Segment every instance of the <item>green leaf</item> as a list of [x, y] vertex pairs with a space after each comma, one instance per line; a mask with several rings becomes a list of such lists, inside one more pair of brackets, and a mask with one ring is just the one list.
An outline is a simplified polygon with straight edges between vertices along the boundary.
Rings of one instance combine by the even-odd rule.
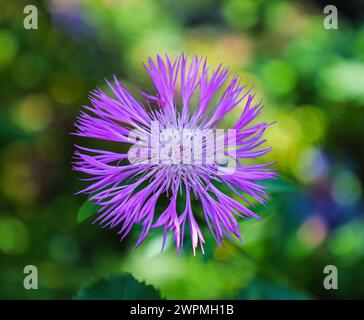
[[270, 282], [257, 278], [250, 282], [247, 286], [239, 291], [234, 299], [241, 300], [307, 300], [311, 298], [305, 293], [296, 290], [283, 285]]
[[101, 279], [91, 284], [85, 286], [78, 291], [75, 297], [78, 300], [137, 300], [161, 300], [160, 292], [153, 287], [137, 280], [131, 275], [127, 273], [122, 273], [122, 274], [110, 277], [106, 279]]
[[79, 210], [77, 214], [77, 223], [81, 223], [82, 222], [91, 216], [97, 213], [97, 212], [100, 208], [101, 207], [97, 205], [92, 202], [93, 201], [88, 200], [84, 203], [83, 203]]

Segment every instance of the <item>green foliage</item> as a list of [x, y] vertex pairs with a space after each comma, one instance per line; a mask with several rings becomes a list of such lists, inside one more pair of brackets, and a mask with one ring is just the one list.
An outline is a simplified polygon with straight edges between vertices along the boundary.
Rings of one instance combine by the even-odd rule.
[[132, 300], [136, 299], [145, 300], [157, 300], [161, 299], [160, 293], [152, 286], [136, 280], [132, 275], [125, 273], [122, 274], [99, 280], [91, 284], [85, 286], [79, 290], [75, 297], [78, 300]]
[[260, 299], [267, 300], [305, 300], [309, 299], [309, 296], [305, 294], [293, 289], [283, 285], [273, 283], [257, 278], [248, 283], [248, 285], [239, 291], [234, 299], [241, 300], [256, 300]]
[[78, 211], [77, 216], [77, 222], [80, 223], [97, 213], [100, 207], [92, 202], [91, 200], [88, 200], [82, 204]]

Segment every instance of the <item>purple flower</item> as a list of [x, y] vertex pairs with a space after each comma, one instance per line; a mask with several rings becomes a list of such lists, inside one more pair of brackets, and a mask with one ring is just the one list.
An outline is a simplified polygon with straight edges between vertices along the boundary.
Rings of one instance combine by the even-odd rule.
[[[118, 152], [76, 146], [74, 169], [87, 175], [90, 185], [80, 192], [90, 195], [90, 199], [100, 206], [98, 220], [102, 226], [118, 227], [123, 239], [136, 223], [143, 227], [136, 247], [147, 237], [150, 228], [164, 227], [163, 248], [168, 230], [172, 232], [178, 254], [183, 246], [184, 232], [188, 224], [194, 253], [199, 244], [203, 253], [204, 237], [197, 221], [204, 218], [218, 246], [225, 237], [231, 240], [233, 234], [240, 240], [240, 230], [237, 218], [259, 217], [247, 207], [253, 207], [248, 198], [253, 198], [263, 205], [268, 197], [263, 186], [256, 182], [276, 177], [276, 172], [268, 167], [273, 163], [249, 165], [245, 162], [267, 153], [271, 148], [256, 149], [266, 141], [260, 139], [270, 123], [251, 124], [263, 107], [260, 103], [253, 103], [254, 95], [242, 85], [236, 75], [228, 84], [229, 71], [221, 65], [215, 70], [210, 70], [205, 60], [195, 56], [189, 61], [183, 53], [174, 60], [157, 56], [155, 62], [150, 58], [145, 66], [155, 88], [155, 93], [141, 93], [145, 98], [144, 104], [140, 102], [114, 78], [114, 85], [107, 82], [114, 96], [110, 97], [99, 88], [90, 95], [91, 106], [84, 106], [76, 124], [78, 136], [116, 142], [131, 147], [129, 152], [121, 152], [122, 146], [117, 148]], [[241, 115], [229, 130], [223, 130], [223, 120], [230, 111], [244, 103]], [[160, 210], [162, 200], [168, 199], [168, 204]]]

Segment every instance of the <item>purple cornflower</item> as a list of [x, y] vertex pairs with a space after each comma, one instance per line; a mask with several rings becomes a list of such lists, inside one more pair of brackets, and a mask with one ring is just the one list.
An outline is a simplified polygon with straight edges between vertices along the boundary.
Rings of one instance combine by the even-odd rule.
[[[255, 149], [265, 142], [261, 137], [270, 123], [252, 124], [262, 108], [261, 103], [253, 103], [254, 95], [241, 84], [236, 76], [228, 83], [229, 71], [221, 65], [213, 72], [207, 67], [206, 60], [195, 56], [189, 61], [183, 53], [174, 60], [157, 56], [155, 61], [149, 58], [146, 67], [156, 91], [153, 95], [142, 92], [145, 99], [144, 105], [140, 102], [114, 78], [114, 85], [107, 83], [115, 97], [110, 97], [99, 88], [90, 95], [91, 106], [85, 106], [78, 119], [76, 136], [119, 142], [134, 147], [134, 155], [140, 156], [138, 161], [130, 161], [130, 152], [122, 153], [76, 146], [74, 169], [90, 176], [86, 180], [91, 181], [90, 185], [80, 192], [91, 195], [90, 199], [100, 206], [98, 221], [104, 226], [114, 227], [119, 226], [122, 239], [129, 233], [134, 224], [141, 224], [142, 230], [136, 247], [147, 237], [150, 228], [164, 227], [163, 248], [168, 230], [172, 231], [177, 251], [181, 253], [186, 223], [189, 227], [194, 254], [199, 244], [203, 253], [204, 238], [197, 220], [197, 214], [193, 210], [192, 201], [199, 201], [202, 209], [199, 219], [203, 218], [219, 246], [225, 236], [231, 240], [231, 234], [240, 239], [240, 229], [236, 217], [261, 219], [246, 206], [253, 207], [248, 198], [253, 198], [263, 205], [268, 197], [264, 187], [255, 182], [276, 177], [276, 172], [268, 167], [273, 163], [247, 165], [242, 162], [266, 154], [271, 148]], [[242, 103], [246, 104], [241, 114], [229, 132], [219, 133], [212, 144], [214, 151], [212, 161], [206, 161], [207, 140], [206, 135], [197, 140], [199, 133], [218, 129], [227, 113]], [[160, 198], [167, 198], [169, 204], [161, 210], [157, 210]], [[165, 136], [168, 130], [174, 134], [160, 143], [161, 136]], [[231, 131], [233, 135], [234, 145], [228, 144]], [[180, 161], [186, 154], [189, 158], [189, 162]], [[175, 150], [182, 152], [175, 156]], [[200, 141], [199, 146], [193, 142]], [[152, 127], [157, 123], [157, 129]]]

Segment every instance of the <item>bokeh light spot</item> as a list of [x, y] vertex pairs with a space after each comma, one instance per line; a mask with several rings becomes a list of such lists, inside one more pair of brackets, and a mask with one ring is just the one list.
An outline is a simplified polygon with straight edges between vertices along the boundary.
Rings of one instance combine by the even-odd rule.
[[335, 201], [339, 204], [343, 206], [349, 206], [354, 204], [360, 199], [361, 193], [361, 186], [360, 181], [354, 173], [347, 169], [341, 170], [335, 174], [331, 191], [333, 197]]
[[32, 95], [25, 98], [20, 104], [13, 114], [13, 117], [16, 123], [24, 130], [29, 132], [42, 130], [50, 123], [52, 115], [52, 110], [47, 101], [46, 97]]
[[0, 218], [0, 251], [6, 254], [21, 254], [26, 249], [29, 240], [27, 231], [23, 223], [19, 220], [14, 218], [9, 217]]
[[6, 30], [0, 30], [0, 49], [1, 47], [0, 54], [0, 68], [4, 67], [5, 66], [11, 62], [14, 58], [16, 54], [18, 49], [18, 45], [15, 36], [10, 32]]

